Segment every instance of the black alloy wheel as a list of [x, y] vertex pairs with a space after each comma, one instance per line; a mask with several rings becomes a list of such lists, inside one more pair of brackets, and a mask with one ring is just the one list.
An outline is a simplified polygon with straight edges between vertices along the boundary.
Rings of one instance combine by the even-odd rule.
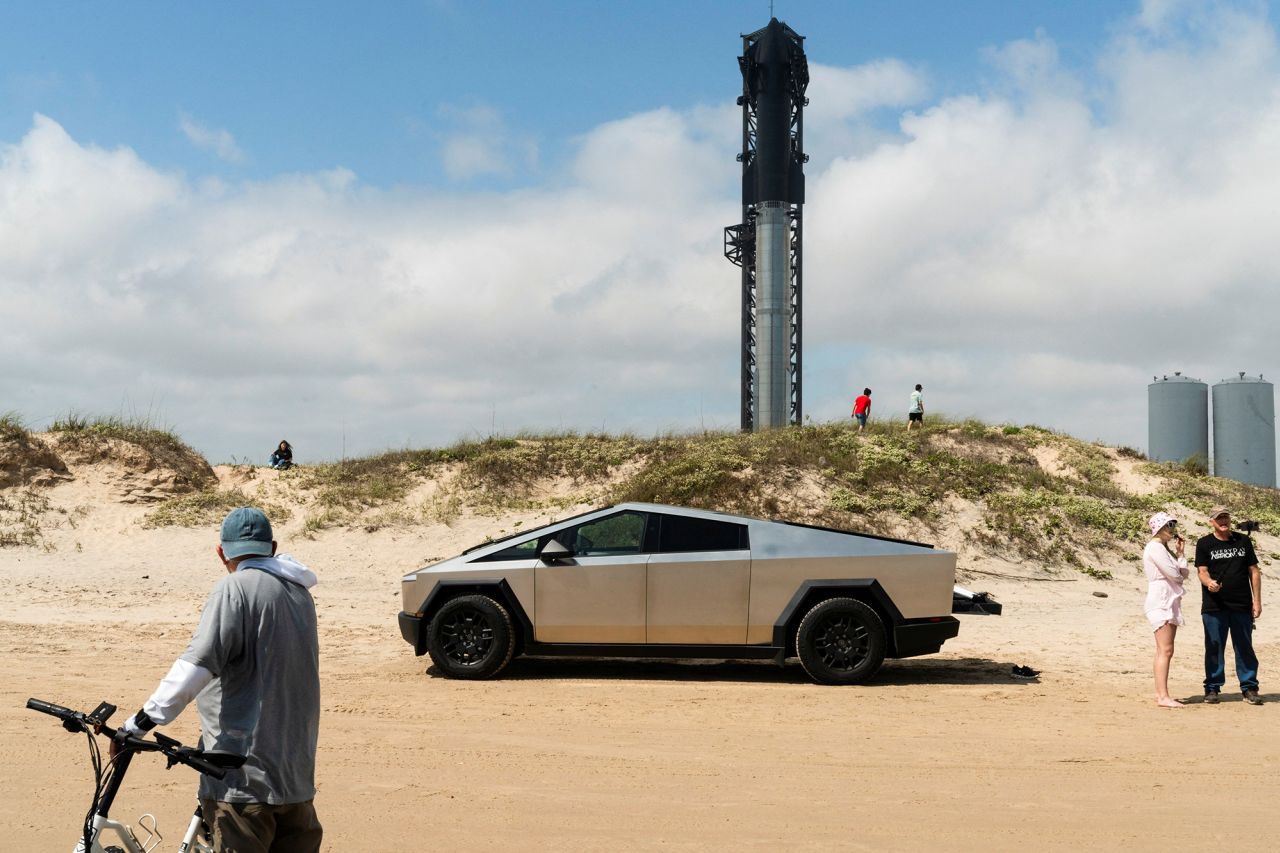
[[455, 678], [474, 679], [490, 678], [502, 670], [511, 659], [514, 651], [514, 633], [510, 616], [502, 605], [488, 596], [476, 594], [459, 596], [445, 603], [428, 624], [428, 651], [433, 661], [445, 675]]
[[816, 682], [827, 684], [853, 684], [867, 680], [879, 670], [886, 652], [886, 637], [883, 623], [876, 611], [861, 601], [849, 598], [833, 598], [821, 602], [806, 613], [796, 632], [796, 649], [803, 667]]

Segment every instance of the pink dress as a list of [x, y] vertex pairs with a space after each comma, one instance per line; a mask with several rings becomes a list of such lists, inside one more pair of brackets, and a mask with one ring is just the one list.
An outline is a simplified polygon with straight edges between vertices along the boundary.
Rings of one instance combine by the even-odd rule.
[[1154, 631], [1168, 623], [1185, 625], [1180, 603], [1184, 593], [1183, 580], [1190, 574], [1186, 557], [1175, 558], [1160, 541], [1152, 539], [1146, 546], [1143, 553], [1143, 566], [1148, 582], [1148, 590], [1144, 610]]

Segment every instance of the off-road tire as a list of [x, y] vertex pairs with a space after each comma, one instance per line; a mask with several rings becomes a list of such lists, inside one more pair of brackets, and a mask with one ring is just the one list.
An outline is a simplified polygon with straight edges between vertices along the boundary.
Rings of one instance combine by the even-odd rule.
[[473, 594], [453, 598], [441, 606], [429, 623], [427, 629], [427, 649], [434, 663], [445, 676], [462, 679], [486, 679], [497, 675], [511, 660], [515, 647], [515, 635], [510, 615], [500, 603], [485, 595]]
[[887, 644], [884, 624], [875, 610], [863, 602], [850, 598], [831, 598], [821, 602], [808, 611], [802, 619], [796, 631], [796, 649], [803, 668], [814, 681], [823, 684], [847, 685], [864, 682], [874, 676], [883, 663]]

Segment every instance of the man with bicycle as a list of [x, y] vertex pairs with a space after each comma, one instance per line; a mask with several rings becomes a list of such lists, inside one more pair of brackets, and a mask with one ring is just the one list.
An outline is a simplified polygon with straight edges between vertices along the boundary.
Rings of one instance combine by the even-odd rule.
[[201, 721], [201, 748], [248, 755], [242, 769], [229, 771], [223, 781], [202, 775], [199, 794], [204, 817], [212, 830], [215, 849], [249, 853], [319, 851], [322, 832], [314, 807], [314, 766], [319, 720], [318, 638], [314, 604], [309, 590], [317, 581], [315, 573], [288, 555], [277, 555], [270, 522], [260, 509], [244, 506], [231, 511], [223, 521], [218, 554], [228, 573], [211, 591], [190, 645], [174, 664], [153, 695], [121, 729], [135, 735], [172, 721], [195, 698]]

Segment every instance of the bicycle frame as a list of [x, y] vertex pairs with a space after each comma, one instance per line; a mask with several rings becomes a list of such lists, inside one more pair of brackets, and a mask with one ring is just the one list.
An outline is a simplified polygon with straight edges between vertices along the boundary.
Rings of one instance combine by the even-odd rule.
[[[104, 829], [112, 832], [123, 846], [124, 853], [150, 853], [155, 850], [163, 839], [154, 816], [149, 813], [143, 814], [138, 821], [138, 826], [147, 833], [146, 839], [139, 840], [130, 825], [109, 818], [108, 814], [134, 756], [135, 752], [123, 752], [114, 760], [114, 770], [92, 821], [91, 846], [88, 853], [107, 853], [108, 848], [103, 846], [101, 840]], [[178, 849], [179, 853], [214, 853], [210, 839], [204, 836], [202, 808], [198, 803]], [[73, 853], [85, 853], [84, 840], [82, 835], [78, 840]]]
[[[152, 815], [144, 814], [139, 820], [139, 826], [149, 834], [145, 840], [139, 841], [129, 825], [105, 817], [94, 816], [91, 853], [104, 853], [108, 848], [101, 846], [102, 830], [112, 831], [122, 844], [125, 853], [148, 853], [156, 848], [162, 839]], [[211, 842], [202, 831], [202, 810], [198, 805], [179, 846], [178, 853], [214, 853]], [[79, 838], [74, 853], [84, 853], [83, 838]], [[144, 822], [150, 818], [150, 827]]]

